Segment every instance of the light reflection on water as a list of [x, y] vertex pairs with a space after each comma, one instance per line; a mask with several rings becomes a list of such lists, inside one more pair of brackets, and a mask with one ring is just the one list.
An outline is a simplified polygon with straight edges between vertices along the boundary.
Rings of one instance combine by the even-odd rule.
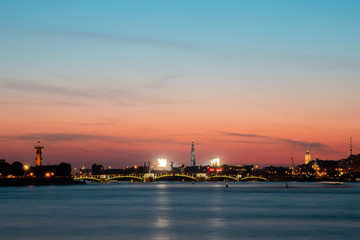
[[173, 183], [128, 183], [94, 184], [75, 186], [0, 187], [0, 225], [1, 239], [146, 239], [276, 239], [359, 239], [360, 231], [360, 208], [358, 203], [360, 199], [360, 183], [345, 183], [341, 185], [314, 183], [288, 183], [289, 188], [285, 188], [285, 183], [278, 182], [256, 183], [229, 183], [230, 187], [225, 189], [225, 183]]

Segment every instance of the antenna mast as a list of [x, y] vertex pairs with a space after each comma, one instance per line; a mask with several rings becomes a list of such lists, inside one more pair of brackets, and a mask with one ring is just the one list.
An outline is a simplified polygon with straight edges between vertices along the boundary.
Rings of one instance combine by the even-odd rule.
[[350, 156], [352, 156], [352, 136], [350, 136]]

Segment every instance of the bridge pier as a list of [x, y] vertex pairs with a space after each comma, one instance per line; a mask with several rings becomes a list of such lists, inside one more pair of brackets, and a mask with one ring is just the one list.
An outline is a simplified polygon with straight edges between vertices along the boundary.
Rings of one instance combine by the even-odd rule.
[[196, 177], [197, 182], [205, 182], [207, 177], [206, 173], [198, 173], [197, 172]]
[[143, 179], [144, 177], [144, 182], [154, 182], [155, 176], [155, 174], [153, 173], [146, 173], [145, 175], [144, 173]]

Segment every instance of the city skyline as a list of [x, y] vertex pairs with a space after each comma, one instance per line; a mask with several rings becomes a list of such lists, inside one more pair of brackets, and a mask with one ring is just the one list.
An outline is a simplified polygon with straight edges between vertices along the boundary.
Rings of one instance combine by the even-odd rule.
[[10, 162], [19, 161], [26, 163], [34, 163], [34, 145], [40, 140], [44, 147], [43, 164], [69, 162], [75, 167], [97, 163], [119, 167], [144, 163], [161, 157], [178, 164], [190, 164], [191, 141], [195, 141], [196, 165], [206, 165], [211, 158], [218, 157], [225, 164], [290, 165], [293, 156], [295, 164], [302, 164], [307, 149], [321, 159], [338, 160], [349, 156], [349, 137], [353, 138], [353, 153], [359, 153], [360, 130], [359, 95], [360, 58], [359, 1], [303, 1], [299, 2], [277, 1], [185, 1], [177, 2], [155, 1], [109, 1], [105, 3], [94, 1], [5, 1], [0, 4], [0, 63], [1, 144], [0, 157]]

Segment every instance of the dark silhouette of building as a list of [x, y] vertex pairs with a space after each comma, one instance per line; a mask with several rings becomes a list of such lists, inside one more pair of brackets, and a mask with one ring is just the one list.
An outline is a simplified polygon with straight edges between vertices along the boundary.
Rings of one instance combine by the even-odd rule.
[[55, 165], [39, 166], [30, 167], [29, 172], [29, 176], [34, 177], [38, 177], [42, 178], [47, 177], [45, 178], [54, 177], [66, 177], [71, 176], [71, 165], [67, 163], [60, 163], [59, 165]]
[[104, 169], [103, 165], [93, 164], [91, 168], [91, 174], [94, 175], [100, 175], [104, 173]]
[[350, 155], [348, 158], [340, 160], [339, 167], [343, 172], [345, 174], [360, 173], [360, 154], [356, 155]]

